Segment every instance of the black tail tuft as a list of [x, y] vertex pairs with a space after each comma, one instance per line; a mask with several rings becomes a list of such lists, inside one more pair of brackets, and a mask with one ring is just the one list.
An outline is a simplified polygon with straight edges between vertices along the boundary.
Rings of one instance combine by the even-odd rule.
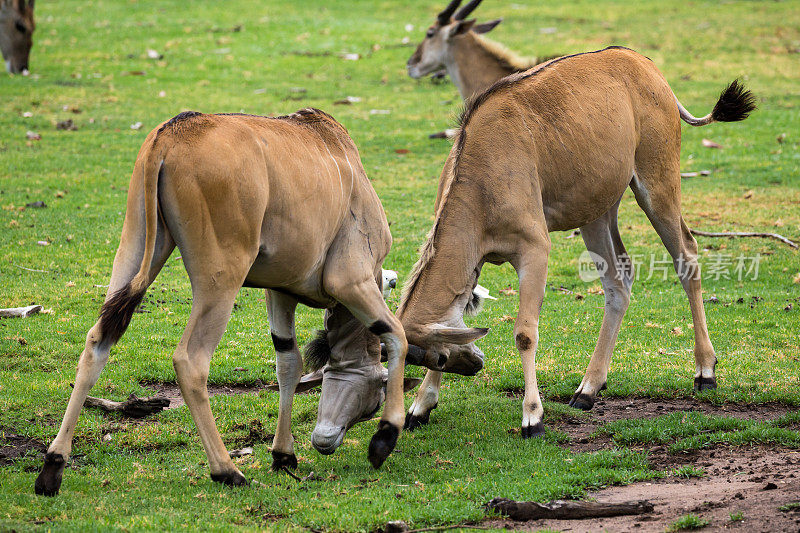
[[328, 340], [327, 334], [327, 330], [318, 330], [317, 335], [304, 349], [304, 363], [308, 372], [313, 372], [324, 367], [330, 358], [331, 350]]
[[746, 119], [751, 112], [756, 109], [756, 97], [735, 79], [721, 94], [713, 110], [712, 115], [713, 120], [719, 122], [731, 122], [740, 121]]
[[125, 331], [130, 323], [133, 313], [142, 300], [145, 292], [137, 293], [132, 293], [130, 283], [119, 290], [109, 299], [103, 304], [100, 314], [100, 326], [102, 337], [102, 342], [112, 344], [116, 343]]

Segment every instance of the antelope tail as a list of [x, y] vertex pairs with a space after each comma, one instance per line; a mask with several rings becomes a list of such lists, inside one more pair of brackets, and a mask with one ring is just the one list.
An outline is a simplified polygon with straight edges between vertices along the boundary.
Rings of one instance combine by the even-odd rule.
[[712, 112], [701, 118], [697, 118], [687, 111], [675, 96], [675, 100], [680, 113], [680, 118], [691, 126], [703, 126], [715, 122], [734, 122], [746, 119], [752, 111], [756, 109], [756, 97], [737, 80], [733, 80], [722, 92]]
[[154, 256], [157, 228], [157, 188], [160, 170], [163, 161], [161, 151], [156, 149], [157, 136], [150, 145], [144, 158], [142, 166], [143, 190], [145, 209], [145, 243], [143, 257], [138, 271], [130, 282], [110, 296], [103, 304], [100, 314], [100, 328], [103, 342], [116, 343], [130, 324], [134, 311], [141, 301], [151, 281], [149, 277], [150, 265]]

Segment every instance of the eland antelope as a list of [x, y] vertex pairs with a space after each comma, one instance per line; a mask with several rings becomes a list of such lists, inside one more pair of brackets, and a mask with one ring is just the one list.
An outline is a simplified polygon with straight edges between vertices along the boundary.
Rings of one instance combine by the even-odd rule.
[[[295, 339], [294, 318], [297, 303], [329, 309], [327, 321], [333, 345], [380, 351], [378, 336], [388, 352], [388, 379], [385, 409], [369, 448], [369, 460], [377, 469], [393, 450], [403, 425], [403, 368], [407, 345], [401, 324], [384, 302], [381, 289], [382, 263], [392, 243], [384, 210], [364, 171], [357, 149], [344, 128], [330, 116], [317, 109], [304, 109], [287, 116], [272, 118], [239, 114], [182, 113], [151, 131], [139, 152], [130, 182], [126, 215], [106, 297], [96, 324], [89, 330], [79, 362], [74, 386], [59, 432], [47, 451], [43, 468], [35, 483], [36, 494], [57, 495], [81, 407], [108, 359], [109, 352], [128, 326], [134, 311], [174, 248], [178, 246], [192, 286], [193, 303], [188, 323], [172, 358], [178, 382], [206, 452], [213, 481], [239, 486], [248, 482], [231, 460], [216, 428], [207, 389], [210, 359], [226, 327], [240, 287], [266, 287], [270, 331], [277, 356], [277, 375], [280, 388], [278, 423], [272, 451], [274, 469], [296, 466], [290, 423], [292, 400], [303, 367]], [[326, 452], [340, 443], [343, 429], [375, 412], [380, 400], [381, 366], [376, 364], [341, 364], [331, 370], [331, 376], [347, 377], [350, 390], [340, 391], [335, 379], [325, 381], [320, 402], [342, 407], [335, 423], [318, 425], [312, 438], [316, 446]], [[347, 394], [346, 398], [329, 402], [329, 395]]]
[[[601, 50], [556, 58], [525, 72], [505, 77], [469, 101], [461, 117], [459, 133], [442, 170], [435, 208], [435, 222], [406, 283], [398, 312], [409, 342], [433, 354], [429, 359], [458, 357], [479, 369], [484, 355], [471, 343], [488, 333], [486, 329], [466, 327], [462, 317], [484, 262], [513, 264], [519, 279], [519, 310], [514, 329], [515, 344], [522, 358], [525, 388], [521, 436], [530, 437], [544, 433], [535, 366], [540, 310], [544, 298], [551, 231], [580, 228], [587, 248], [606, 263], [601, 279], [605, 295], [605, 310], [597, 343], [584, 377], [569, 405], [589, 410], [606, 381], [611, 355], [630, 296], [634, 272], [617, 227], [617, 210], [624, 191], [630, 187], [671, 256], [690, 305], [694, 327], [695, 389], [716, 388], [715, 367], [717, 360], [708, 333], [701, 292], [696, 243], [682, 217], [680, 201], [680, 119], [695, 127], [715, 122], [744, 120], [755, 107], [755, 97], [734, 80], [722, 93], [710, 115], [695, 119], [678, 101], [661, 73], [649, 59], [627, 48], [611, 47]], [[425, 423], [438, 402], [441, 373], [431, 366], [406, 417], [406, 429]]]
[[34, 0], [0, 0], [0, 50], [5, 61], [7, 71], [12, 74], [21, 73], [26, 74], [29, 67], [29, 55], [33, 44], [32, 35], [35, 28], [34, 15]]
[[[477, 24], [475, 19], [465, 20], [482, 1], [473, 0], [456, 11], [462, 0], [452, 0], [446, 8], [438, 14], [435, 23], [427, 29], [425, 37], [407, 63], [407, 71], [410, 78], [418, 79], [445, 69], [464, 100], [486, 89], [498, 80], [508, 75], [526, 70], [554, 56], [524, 58], [503, 46], [482, 36], [496, 27], [503, 19], [498, 19], [484, 23]], [[449, 129], [442, 133], [432, 134], [431, 138], [454, 137], [457, 130]]]

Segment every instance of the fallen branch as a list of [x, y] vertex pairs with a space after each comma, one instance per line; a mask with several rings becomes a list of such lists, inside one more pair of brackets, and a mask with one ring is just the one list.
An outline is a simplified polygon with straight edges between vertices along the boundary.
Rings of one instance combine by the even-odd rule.
[[42, 309], [42, 305], [33, 305], [24, 307], [0, 309], [0, 318], [25, 318], [31, 315], [39, 313]]
[[707, 232], [690, 228], [690, 232], [695, 235], [709, 237], [749, 237], [770, 238], [778, 240], [796, 249], [798, 248], [798, 244], [783, 236], [775, 233], [743, 232]]
[[654, 508], [653, 504], [645, 500], [616, 503], [607, 503], [597, 502], [556, 500], [546, 504], [542, 504], [535, 502], [522, 502], [501, 498], [494, 498], [485, 505], [490, 509], [495, 510], [517, 521], [523, 521], [539, 519], [577, 519], [611, 517], [616, 516], [646, 514], [652, 512]]
[[84, 405], [90, 407], [97, 407], [107, 412], [120, 412], [125, 416], [132, 418], [141, 418], [161, 411], [170, 405], [169, 399], [156, 397], [150, 398], [139, 398], [131, 394], [127, 400], [123, 402], [117, 402], [101, 398], [87, 397]]

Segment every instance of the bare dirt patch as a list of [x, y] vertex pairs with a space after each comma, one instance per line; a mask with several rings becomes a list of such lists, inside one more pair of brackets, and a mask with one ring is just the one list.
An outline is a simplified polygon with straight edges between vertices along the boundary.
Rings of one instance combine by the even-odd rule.
[[47, 448], [41, 441], [25, 436], [17, 434], [14, 430], [4, 428], [0, 428], [0, 466], [9, 465], [21, 458], [28, 456], [38, 456], [45, 452]]
[[[168, 399], [170, 403], [167, 409], [172, 409], [184, 405], [184, 401], [177, 383], [153, 382], [142, 382], [141, 385], [148, 389], [154, 390], [156, 397]], [[270, 390], [268, 385], [257, 379], [256, 383], [244, 385], [208, 385], [209, 396], [222, 395], [255, 394], [262, 390]]]
[[[656, 481], [609, 488], [590, 494], [589, 498], [612, 503], [643, 499], [647, 499], [655, 505], [654, 511], [647, 515], [618, 517], [586, 520], [538, 520], [526, 522], [516, 522], [504, 519], [489, 519], [481, 525], [500, 528], [533, 531], [544, 529], [575, 532], [614, 531], [627, 531], [662, 532], [677, 520], [692, 512], [711, 523], [704, 531], [723, 531], [734, 530], [752, 532], [795, 532], [800, 530], [800, 508], [779, 509], [800, 500], [800, 451], [774, 447], [722, 447], [694, 453], [685, 463], [704, 468], [706, 475], [699, 479], [686, 479], [673, 476]], [[734, 522], [731, 516], [742, 519]]]
[[[711, 523], [704, 531], [733, 530], [775, 532], [800, 530], [800, 511], [795, 508], [781, 512], [780, 507], [800, 500], [800, 451], [777, 446], [719, 446], [711, 448], [670, 453], [667, 445], [631, 447], [648, 454], [650, 466], [656, 470], [672, 470], [683, 465], [690, 465], [705, 472], [704, 477], [688, 479], [674, 475], [655, 481], [605, 489], [589, 495], [590, 499], [613, 503], [643, 499], [651, 501], [655, 506], [654, 512], [647, 515], [584, 520], [540, 520], [525, 522], [491, 519], [481, 525], [501, 528], [536, 531], [545, 528], [569, 532], [610, 531], [665, 531], [672, 523], [692, 512]], [[676, 412], [696, 411], [704, 414], [762, 421], [773, 420], [798, 408], [782, 404], [742, 404], [730, 403], [718, 405], [693, 399], [600, 398], [591, 411], [582, 416], [569, 416], [554, 420], [548, 425], [553, 429], [566, 433], [570, 439], [566, 446], [577, 452], [591, 452], [616, 446], [609, 435], [595, 432], [606, 423], [619, 420], [654, 418]]]
[[549, 422], [545, 420], [549, 427], [567, 434], [570, 438], [568, 445], [575, 452], [590, 452], [610, 447], [613, 443], [608, 435], [593, 435], [603, 424], [618, 420], [655, 418], [676, 412], [695, 411], [710, 415], [762, 421], [774, 420], [799, 408], [779, 403], [751, 404], [728, 403], [717, 405], [691, 398], [671, 399], [657, 399], [640, 397], [627, 398], [599, 398], [595, 404], [594, 408], [583, 416], [566, 417]]

